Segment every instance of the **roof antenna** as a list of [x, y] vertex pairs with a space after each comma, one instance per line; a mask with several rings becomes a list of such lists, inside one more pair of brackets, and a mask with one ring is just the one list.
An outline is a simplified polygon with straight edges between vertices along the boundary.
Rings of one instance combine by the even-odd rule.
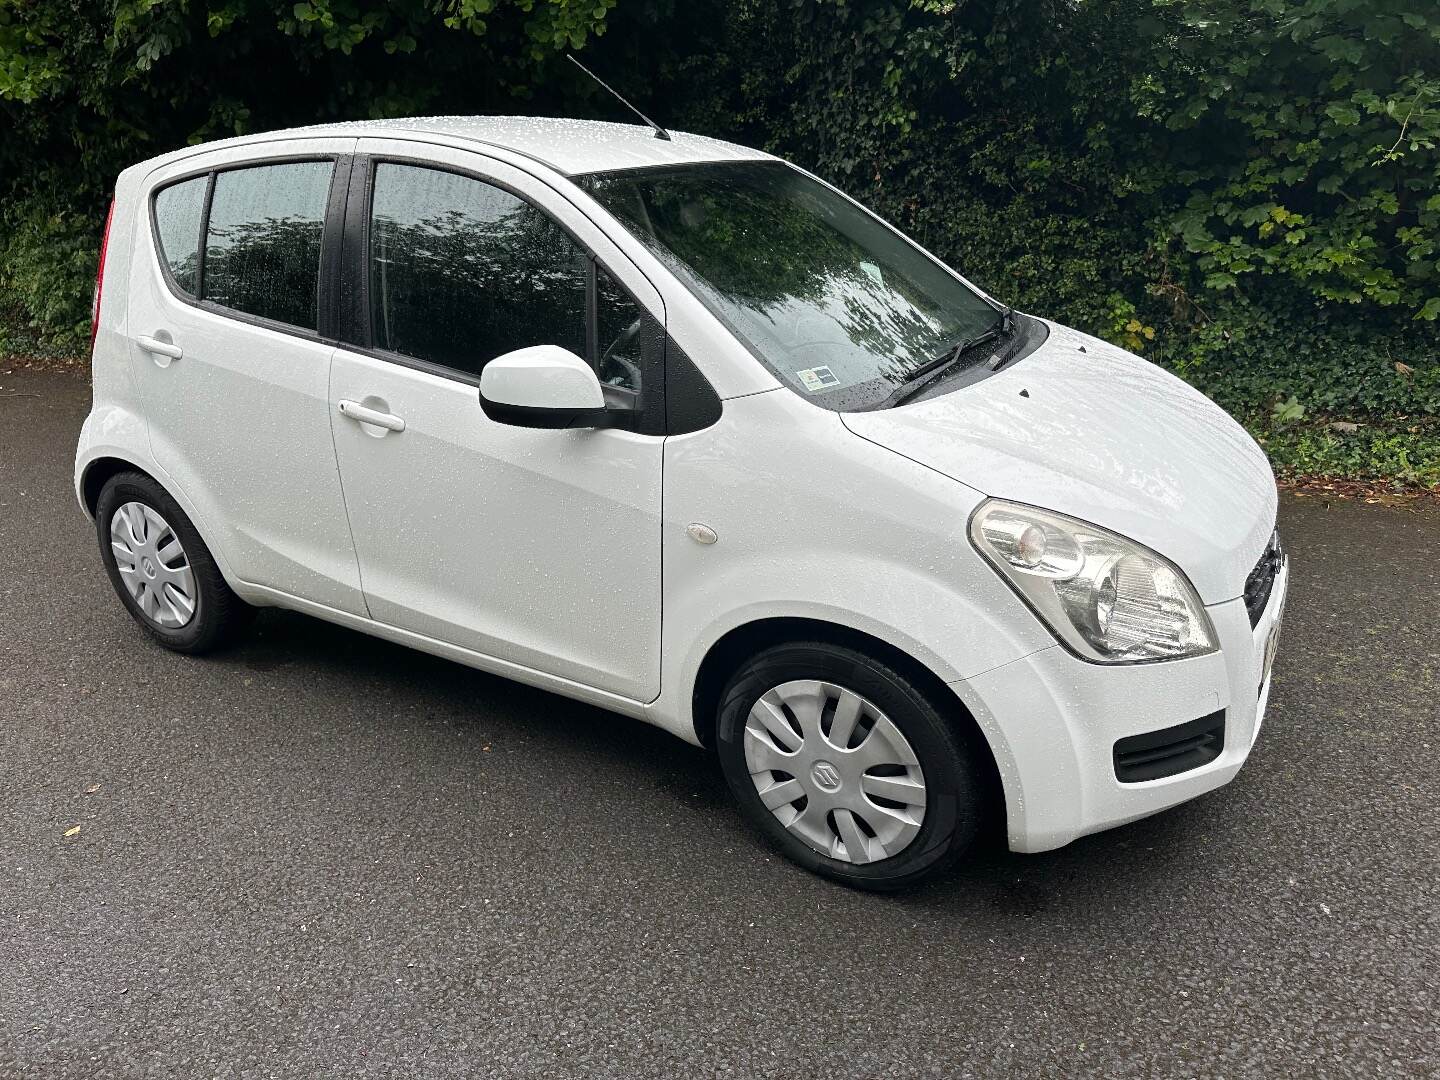
[[667, 141], [671, 141], [671, 135], [661, 126], [649, 118], [620, 94], [583, 65], [573, 54], [566, 53], [567, 58], [595, 82], [612, 95], [637, 116], [654, 131], [655, 138]]

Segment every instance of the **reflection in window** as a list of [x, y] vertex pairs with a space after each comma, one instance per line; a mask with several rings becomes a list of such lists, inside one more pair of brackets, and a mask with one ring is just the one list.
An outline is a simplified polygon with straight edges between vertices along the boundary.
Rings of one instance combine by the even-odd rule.
[[587, 257], [553, 220], [515, 195], [475, 179], [433, 169], [383, 163], [376, 170], [370, 242], [370, 299], [376, 346], [476, 375], [490, 359], [512, 350], [540, 344], [556, 344], [584, 356]]
[[640, 309], [630, 297], [606, 271], [597, 268], [598, 376], [603, 383], [640, 393], [643, 386], [642, 340], [644, 323]]
[[162, 256], [179, 288], [192, 297], [198, 293], [200, 231], [208, 176], [201, 176], [162, 189], [155, 197], [155, 218]]
[[804, 394], [831, 392], [834, 406], [874, 404], [910, 372], [957, 342], [983, 332], [997, 317], [996, 309], [905, 239], [828, 188], [782, 162], [715, 162], [596, 175], [582, 180], [588, 190], [649, 247], [780, 376]]
[[333, 165], [329, 161], [288, 163], [225, 171], [217, 174], [208, 224], [203, 287], [205, 299], [235, 310], [307, 329], [318, 329], [318, 279], [324, 216]]

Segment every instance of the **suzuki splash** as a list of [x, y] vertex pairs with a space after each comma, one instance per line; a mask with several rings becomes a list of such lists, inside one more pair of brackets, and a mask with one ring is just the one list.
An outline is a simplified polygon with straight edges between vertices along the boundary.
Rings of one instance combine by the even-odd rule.
[[285, 607], [654, 724], [713, 751], [745, 818], [795, 863], [855, 886], [880, 889], [916, 884], [962, 856], [987, 820], [1000, 821], [1012, 850], [1035, 853], [1172, 806], [1226, 784], [1242, 766], [1262, 726], [1288, 574], [1275, 529], [1277, 489], [1265, 456], [1237, 422], [1182, 381], [1114, 345], [1002, 304], [831, 185], [774, 156], [717, 140], [623, 124], [476, 116], [342, 124], [254, 135], [186, 148], [133, 166], [119, 176], [103, 244], [94, 310], [93, 406], [80, 435], [74, 482], [118, 598], [155, 641], [194, 654], [231, 640], [253, 606]]

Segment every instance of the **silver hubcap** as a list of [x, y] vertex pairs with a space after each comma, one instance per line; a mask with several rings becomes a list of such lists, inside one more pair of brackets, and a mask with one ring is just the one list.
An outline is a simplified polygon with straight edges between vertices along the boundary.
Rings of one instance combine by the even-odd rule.
[[923, 773], [909, 743], [889, 718], [867, 699], [840, 686], [816, 680], [798, 680], [778, 685], [761, 696], [752, 708], [745, 724], [744, 741], [747, 766], [760, 798], [785, 828], [823, 855], [845, 862], [862, 863], [895, 856], [913, 841], [923, 821], [927, 797]]
[[128, 502], [117, 509], [110, 521], [111, 545], [122, 582], [146, 618], [163, 628], [173, 629], [185, 626], [194, 615], [196, 591], [193, 574], [179, 539], [170, 525], [154, 509], [140, 502]]

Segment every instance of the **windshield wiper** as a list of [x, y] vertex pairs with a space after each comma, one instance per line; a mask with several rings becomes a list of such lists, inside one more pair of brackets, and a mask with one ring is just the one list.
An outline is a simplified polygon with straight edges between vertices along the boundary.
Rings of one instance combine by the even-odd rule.
[[983, 332], [970, 338], [960, 340], [937, 356], [923, 363], [907, 374], [902, 382], [898, 385], [880, 402], [873, 408], [879, 409], [901, 404], [913, 398], [944, 375], [959, 362], [964, 355], [980, 345], [1010, 332], [1013, 321], [1013, 310], [1008, 305], [1001, 309], [995, 321]]

